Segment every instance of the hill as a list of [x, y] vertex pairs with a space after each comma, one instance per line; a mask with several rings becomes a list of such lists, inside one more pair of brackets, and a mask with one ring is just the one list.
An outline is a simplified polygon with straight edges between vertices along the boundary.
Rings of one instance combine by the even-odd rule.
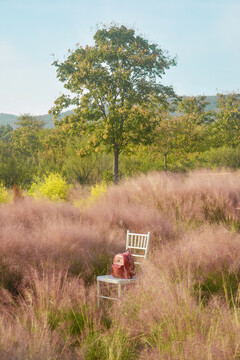
[[[7, 124], [11, 125], [14, 130], [16, 127], [15, 121], [16, 122], [18, 118], [18, 116], [17, 115], [2, 113], [0, 113], [0, 125], [7, 125]], [[46, 128], [50, 128], [54, 127], [53, 115], [45, 114], [43, 115], [36, 116], [41, 120], [44, 120], [46, 123]], [[209, 105], [207, 105], [207, 110], [213, 110], [216, 108], [217, 102], [217, 96], [206, 96], [206, 101], [209, 102]], [[71, 113], [71, 110], [64, 112], [60, 115], [60, 119], [61, 118]]]
[[[2, 113], [0, 113], [0, 125], [7, 125], [9, 124], [14, 130], [17, 126], [16, 124], [18, 117], [17, 115]], [[45, 126], [46, 128], [50, 128], [54, 127], [53, 115], [45, 114], [43, 115], [35, 116], [39, 119], [45, 121], [46, 125]], [[60, 119], [61, 118], [71, 113], [71, 110], [64, 112], [60, 115]]]
[[18, 117], [18, 116], [11, 114], [0, 113], [0, 125], [10, 125], [14, 128], [16, 128], [15, 122], [17, 121]]

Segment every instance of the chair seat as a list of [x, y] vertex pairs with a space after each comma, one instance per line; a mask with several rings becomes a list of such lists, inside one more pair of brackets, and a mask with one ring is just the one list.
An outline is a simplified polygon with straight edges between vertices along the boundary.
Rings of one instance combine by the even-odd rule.
[[108, 283], [117, 284], [124, 284], [132, 282], [136, 280], [136, 276], [132, 276], [134, 277], [130, 279], [123, 279], [117, 278], [111, 275], [106, 275], [102, 276], [97, 276], [97, 281], [108, 282]]

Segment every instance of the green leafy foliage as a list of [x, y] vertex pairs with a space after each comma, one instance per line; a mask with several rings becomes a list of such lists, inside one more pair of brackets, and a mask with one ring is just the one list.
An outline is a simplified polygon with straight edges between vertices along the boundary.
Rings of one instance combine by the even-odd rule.
[[227, 95], [223, 94], [218, 94], [218, 103], [216, 115], [216, 120], [211, 127], [213, 144], [216, 147], [220, 147], [224, 145], [228, 146], [235, 147], [239, 146], [240, 142], [240, 95], [238, 94], [232, 93]]
[[12, 141], [16, 150], [25, 154], [32, 156], [41, 149], [42, 145], [41, 136], [41, 131], [45, 124], [42, 120], [39, 120], [35, 117], [31, 116], [28, 114], [24, 114], [19, 117], [17, 123], [17, 129], [12, 132]]
[[75, 97], [61, 95], [55, 102], [55, 106], [50, 110], [56, 118], [62, 109], [71, 105], [76, 106], [75, 113], [60, 121], [59, 125], [66, 129], [70, 134], [83, 132], [88, 134], [88, 140], [85, 150], [89, 151], [93, 150], [97, 152], [104, 150], [114, 155], [114, 181], [118, 182], [118, 162], [119, 154], [130, 145], [142, 143], [146, 144], [152, 142], [152, 132], [157, 123], [151, 106], [152, 100], [167, 104], [169, 96], [175, 97], [173, 88], [161, 85], [160, 81], [166, 69], [175, 64], [175, 59], [170, 58], [155, 44], [151, 44], [140, 36], [135, 34], [135, 30], [124, 26], [111, 25], [97, 31], [93, 38], [95, 42], [93, 46], [80, 47], [69, 54], [66, 60], [61, 63], [55, 60], [54, 64], [57, 68], [57, 77], [63, 82], [65, 87], [73, 93]]
[[206, 152], [202, 154], [202, 158], [205, 159], [207, 166], [214, 168], [218, 167], [222, 167], [235, 169], [240, 168], [240, 146], [239, 146], [235, 148], [229, 147], [225, 145], [225, 146], [218, 148], [213, 148]]
[[13, 129], [9, 124], [7, 125], [0, 125], [0, 141], [8, 142], [11, 136], [11, 134], [13, 130]]

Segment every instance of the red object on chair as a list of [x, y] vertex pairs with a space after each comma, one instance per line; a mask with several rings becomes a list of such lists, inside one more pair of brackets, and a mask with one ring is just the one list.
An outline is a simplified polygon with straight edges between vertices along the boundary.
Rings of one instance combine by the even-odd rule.
[[121, 254], [116, 254], [114, 257], [112, 267], [112, 276], [123, 279], [131, 279], [134, 275], [135, 272], [134, 267], [134, 259], [130, 252], [127, 251]]

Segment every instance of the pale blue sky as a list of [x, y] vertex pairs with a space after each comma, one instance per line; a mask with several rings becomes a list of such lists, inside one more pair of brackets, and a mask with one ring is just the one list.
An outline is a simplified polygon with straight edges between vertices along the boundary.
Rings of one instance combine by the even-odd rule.
[[97, 24], [108, 24], [113, 21], [134, 28], [149, 41], [157, 43], [161, 48], [168, 51], [170, 56], [177, 56], [178, 62], [177, 66], [168, 71], [163, 78], [163, 84], [171, 84], [179, 95], [214, 95], [218, 92], [239, 91], [240, 77], [239, 67], [240, 63], [240, 0], [61, 0], [0, 0], [0, 112], [16, 114], [29, 113], [36, 115], [47, 113], [54, 101], [63, 91], [63, 87], [56, 77], [56, 70], [51, 64], [53, 60], [50, 54], [54, 53], [56, 58], [62, 60], [68, 49], [74, 49], [77, 43], [84, 45], [92, 43], [92, 38], [97, 28]]

